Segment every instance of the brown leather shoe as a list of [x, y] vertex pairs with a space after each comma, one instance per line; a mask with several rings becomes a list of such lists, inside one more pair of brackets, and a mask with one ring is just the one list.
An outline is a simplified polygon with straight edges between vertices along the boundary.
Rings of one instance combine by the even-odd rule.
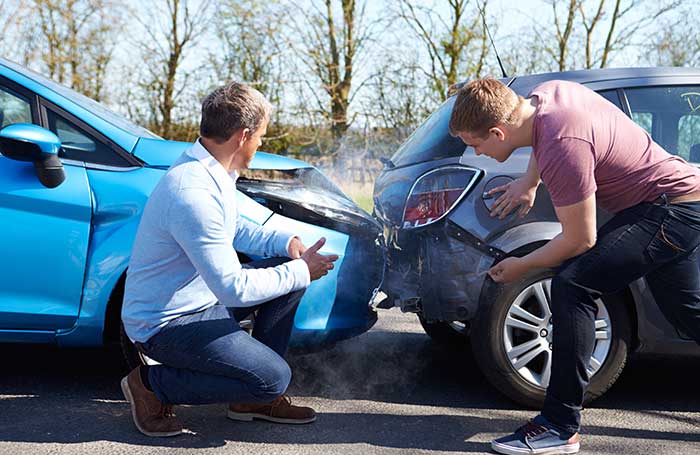
[[137, 429], [142, 433], [148, 436], [163, 437], [180, 435], [184, 426], [175, 417], [172, 411], [172, 406], [161, 403], [153, 392], [149, 391], [142, 383], [140, 375], [139, 367], [137, 367], [121, 380], [121, 386], [124, 396], [131, 406], [132, 416]]
[[264, 420], [277, 423], [294, 424], [305, 424], [310, 423], [316, 420], [316, 414], [314, 410], [308, 407], [295, 406], [291, 404], [291, 398], [285, 394], [270, 403], [262, 404], [230, 404], [228, 410], [227, 417], [234, 420], [245, 421], [251, 421], [254, 419]]

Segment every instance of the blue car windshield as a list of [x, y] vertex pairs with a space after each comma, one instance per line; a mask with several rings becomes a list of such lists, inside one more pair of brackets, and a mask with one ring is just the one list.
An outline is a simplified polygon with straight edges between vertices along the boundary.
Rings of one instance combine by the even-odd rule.
[[36, 82], [59, 94], [106, 121], [127, 132], [136, 136], [160, 139], [160, 137], [146, 129], [133, 123], [125, 117], [110, 110], [96, 101], [69, 88], [59, 84], [40, 74], [5, 59], [0, 59], [1, 64], [21, 74], [28, 76]]

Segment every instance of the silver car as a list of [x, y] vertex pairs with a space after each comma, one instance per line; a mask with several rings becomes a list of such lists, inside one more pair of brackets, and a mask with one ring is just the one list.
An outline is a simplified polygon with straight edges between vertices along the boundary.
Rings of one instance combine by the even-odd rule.
[[[532, 149], [517, 149], [505, 164], [483, 156], [477, 156], [457, 138], [450, 137], [447, 126], [454, 102], [454, 95], [435, 111], [386, 162], [374, 188], [375, 215], [383, 225], [388, 252], [384, 291], [389, 296], [380, 306], [400, 306], [403, 311], [416, 312], [427, 334], [444, 344], [469, 343], [484, 375], [504, 394], [525, 406], [540, 407], [550, 378], [552, 321], [550, 307], [550, 285], [553, 270], [538, 271], [515, 283], [497, 285], [485, 272], [502, 257], [526, 255], [562, 231], [544, 184], [539, 187], [535, 205], [526, 218], [518, 218], [515, 212], [502, 221], [488, 214], [495, 199], [484, 196], [487, 191], [523, 175]], [[522, 76], [502, 80], [524, 98], [536, 85], [551, 79], [571, 80], [584, 84], [609, 100], [649, 132], [653, 139], [667, 150], [693, 163], [700, 163], [700, 70], [675, 68], [637, 68], [576, 71]], [[665, 321], [644, 280], [640, 278], [619, 294], [604, 296], [598, 303], [595, 346], [588, 370], [592, 377], [586, 398], [587, 402], [603, 394], [619, 377], [631, 352], [700, 355], [700, 347]], [[598, 211], [599, 227], [611, 215]]]

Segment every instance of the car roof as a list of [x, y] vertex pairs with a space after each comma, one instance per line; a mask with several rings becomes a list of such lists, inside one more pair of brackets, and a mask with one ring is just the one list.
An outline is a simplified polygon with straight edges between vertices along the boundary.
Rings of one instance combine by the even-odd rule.
[[527, 88], [531, 88], [543, 82], [550, 80], [563, 80], [572, 81], [584, 84], [619, 81], [633, 79], [646, 79], [651, 78], [655, 79], [685, 77], [696, 77], [700, 79], [700, 69], [696, 68], [666, 67], [636, 67], [632, 68], [612, 68], [577, 70], [558, 72], [553, 72], [519, 76], [515, 77], [510, 86], [514, 91], [518, 92]]

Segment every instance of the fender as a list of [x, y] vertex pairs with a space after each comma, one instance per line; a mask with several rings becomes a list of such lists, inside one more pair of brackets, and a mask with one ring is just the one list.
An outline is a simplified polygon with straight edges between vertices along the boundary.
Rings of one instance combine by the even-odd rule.
[[[124, 171], [88, 169], [88, 176], [95, 201], [90, 242], [80, 310], [76, 324], [72, 328], [57, 332], [56, 336], [57, 344], [65, 346], [98, 346], [103, 344], [103, 335], [107, 305], [111, 294], [127, 267], [130, 257], [133, 243], [143, 209], [148, 197], [160, 178], [164, 173], [163, 169], [139, 168]], [[123, 172], [135, 173], [127, 179], [123, 178]]]
[[514, 227], [504, 232], [488, 243], [492, 247], [507, 253], [510, 253], [524, 246], [543, 241], [548, 241], [552, 239], [562, 231], [561, 224], [557, 222], [542, 221], [523, 224]]

